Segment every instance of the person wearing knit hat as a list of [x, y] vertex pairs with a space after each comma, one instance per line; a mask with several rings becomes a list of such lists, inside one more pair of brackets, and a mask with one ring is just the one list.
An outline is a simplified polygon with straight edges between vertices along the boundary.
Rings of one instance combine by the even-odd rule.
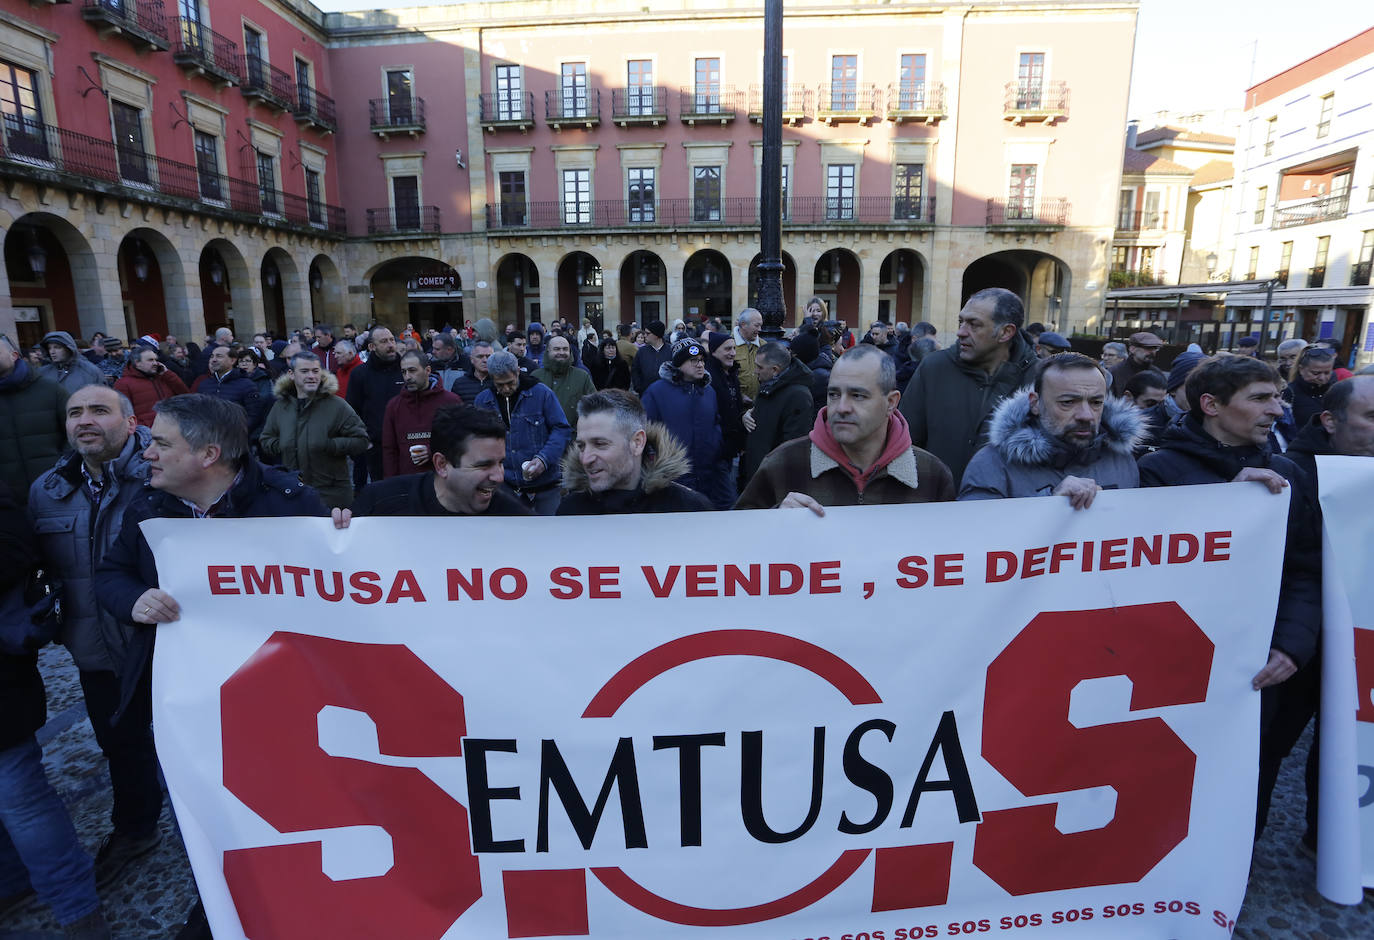
[[[670, 358], [660, 366], [658, 379], [647, 387], [641, 397], [648, 419], [662, 423], [686, 449], [692, 468], [688, 474], [678, 479], [681, 484], [708, 497], [712, 494], [714, 478], [723, 442], [716, 392], [711, 386], [706, 367], [707, 347], [693, 339], [683, 339], [670, 348]], [[636, 358], [635, 368], [651, 351], [647, 345]]]
[[1187, 351], [1175, 356], [1166, 380], [1166, 395], [1160, 403], [1145, 412], [1146, 430], [1143, 442], [1151, 451], [1159, 443], [1166, 428], [1181, 418], [1190, 409], [1186, 395], [1186, 380], [1195, 367], [1208, 358], [1203, 353]]
[[631, 384], [634, 391], [642, 396], [648, 388], [659, 378], [661, 366], [670, 362], [673, 354], [673, 346], [665, 341], [666, 328], [661, 320], [653, 320], [646, 325], [645, 345], [640, 348], [631, 363]]

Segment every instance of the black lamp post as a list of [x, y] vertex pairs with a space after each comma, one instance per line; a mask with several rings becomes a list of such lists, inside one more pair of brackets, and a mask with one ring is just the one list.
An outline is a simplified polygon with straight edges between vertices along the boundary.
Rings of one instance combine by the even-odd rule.
[[764, 42], [761, 185], [760, 196], [760, 261], [757, 267], [758, 291], [758, 309], [762, 316], [762, 335], [773, 339], [780, 338], [785, 315], [782, 283], [783, 267], [780, 244], [781, 204], [782, 48], [783, 0], [764, 0]]

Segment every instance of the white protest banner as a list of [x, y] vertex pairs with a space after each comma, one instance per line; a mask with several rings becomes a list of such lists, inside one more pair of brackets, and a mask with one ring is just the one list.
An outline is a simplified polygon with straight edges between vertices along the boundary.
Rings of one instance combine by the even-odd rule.
[[1318, 817], [1318, 888], [1325, 897], [1338, 903], [1357, 904], [1363, 900], [1363, 886], [1374, 886], [1374, 578], [1374, 513], [1368, 500], [1374, 489], [1374, 461], [1366, 457], [1322, 457], [1317, 458], [1324, 526], [1322, 687]]
[[216, 938], [698, 937], [888, 940], [969, 935], [1226, 938], [1244, 897], [1253, 834], [1259, 703], [1249, 680], [1265, 663], [1277, 596], [1287, 498], [1239, 484], [1102, 493], [1090, 511], [1074, 512], [1060, 499], [798, 511], [549, 519], [360, 519], [341, 532], [324, 520], [154, 521], [145, 524], [164, 588], [181, 602], [182, 621], [159, 630], [153, 688], [159, 754]]

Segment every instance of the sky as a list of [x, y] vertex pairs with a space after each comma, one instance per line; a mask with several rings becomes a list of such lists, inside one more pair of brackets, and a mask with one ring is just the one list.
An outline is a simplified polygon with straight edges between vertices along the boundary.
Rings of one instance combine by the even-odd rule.
[[[1161, 110], [1188, 112], [1242, 106], [1244, 89], [1374, 25], [1374, 14], [1363, 0], [1140, 0], [1129, 116], [1142, 119], [1142, 128], [1153, 126], [1152, 115]], [[329, 11], [422, 5], [421, 0], [312, 0], [321, 10]]]

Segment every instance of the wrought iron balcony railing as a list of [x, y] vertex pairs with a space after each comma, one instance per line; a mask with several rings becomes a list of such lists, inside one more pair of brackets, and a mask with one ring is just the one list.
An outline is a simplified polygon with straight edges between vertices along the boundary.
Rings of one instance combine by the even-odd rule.
[[945, 86], [939, 82], [891, 83], [887, 88], [886, 113], [888, 119], [898, 123], [908, 120], [922, 120], [931, 123], [947, 116]]
[[600, 123], [600, 89], [577, 88], [546, 91], [545, 95], [546, 111], [546, 124], [556, 129], [566, 126], [584, 126], [590, 128]]
[[1307, 276], [1307, 287], [1312, 288], [1320, 288], [1324, 286], [1326, 269], [1325, 265], [1318, 265], [1308, 269]]
[[1069, 115], [1069, 90], [1065, 81], [1022, 82], [1014, 81], [1006, 83], [1004, 98], [1004, 118], [1019, 123], [1029, 120], [1052, 121]]
[[1374, 262], [1368, 261], [1357, 262], [1352, 268], [1351, 279], [1351, 286], [1368, 286], [1371, 282], [1371, 268], [1374, 267]]
[[393, 234], [420, 233], [437, 234], [441, 231], [440, 220], [440, 210], [438, 206], [393, 206], [366, 210], [367, 230], [368, 234]]
[[102, 36], [121, 34], [141, 49], [168, 50], [171, 44], [162, 0], [83, 0], [82, 18], [96, 25]]
[[292, 111], [296, 110], [296, 81], [291, 75], [258, 56], [246, 55], [244, 59], [243, 82], [240, 89], [244, 97], [259, 99], [279, 112]]
[[242, 80], [242, 63], [235, 42], [211, 30], [199, 21], [181, 18], [177, 20], [177, 29], [172, 51], [174, 63], [195, 73], [199, 73], [225, 84], [239, 84]]
[[725, 123], [735, 120], [739, 106], [739, 94], [733, 86], [717, 85], [705, 85], [701, 86], [681, 86], [679, 116], [684, 123]]
[[[795, 84], [785, 84], [782, 90], [782, 118], [785, 122], [795, 124], [808, 117], [811, 112], [813, 97], [810, 89], [803, 85]], [[764, 90], [761, 85], [751, 85], [749, 91], [749, 120], [761, 124], [763, 108]]]
[[423, 133], [426, 128], [425, 103], [422, 97], [393, 96], [385, 98], [369, 99], [369, 125], [371, 131], [384, 137], [391, 133], [405, 133], [414, 134]]
[[1116, 227], [1118, 231], [1128, 232], [1168, 230], [1168, 219], [1167, 212], [1141, 210], [1132, 212], [1123, 212], [1119, 215]]
[[1017, 225], [1067, 225], [1070, 205], [1067, 199], [1059, 197], [1050, 197], [1037, 200], [1018, 200], [988, 199], [986, 224], [990, 226]]
[[337, 114], [334, 100], [311, 86], [297, 83], [295, 105], [292, 109], [297, 121], [311, 124], [322, 130], [333, 132], [337, 130]]
[[[701, 226], [755, 226], [759, 220], [760, 200], [755, 197], [732, 197], [708, 202], [685, 196], [651, 201], [632, 200], [558, 201], [516, 201], [486, 205], [487, 230]], [[839, 199], [822, 196], [794, 196], [784, 208], [784, 225], [810, 225], [854, 224], [865, 225], [928, 225], [934, 222], [934, 199], [915, 197], [864, 196]]]
[[1349, 200], [1348, 193], [1327, 196], [1290, 206], [1275, 207], [1271, 228], [1279, 229], [1344, 218], [1348, 214]]
[[847, 83], [840, 85], [820, 85], [817, 94], [817, 118], [830, 123], [846, 120], [865, 121], [880, 114], [880, 94], [877, 85]]
[[633, 124], [650, 124], [655, 126], [666, 121], [668, 113], [667, 97], [669, 89], [659, 86], [631, 86], [626, 88], [612, 90], [612, 117], [615, 124], [622, 126]]
[[479, 120], [487, 131], [505, 128], [527, 130], [534, 125], [534, 93], [515, 93], [497, 92], [480, 94], [479, 99]]

